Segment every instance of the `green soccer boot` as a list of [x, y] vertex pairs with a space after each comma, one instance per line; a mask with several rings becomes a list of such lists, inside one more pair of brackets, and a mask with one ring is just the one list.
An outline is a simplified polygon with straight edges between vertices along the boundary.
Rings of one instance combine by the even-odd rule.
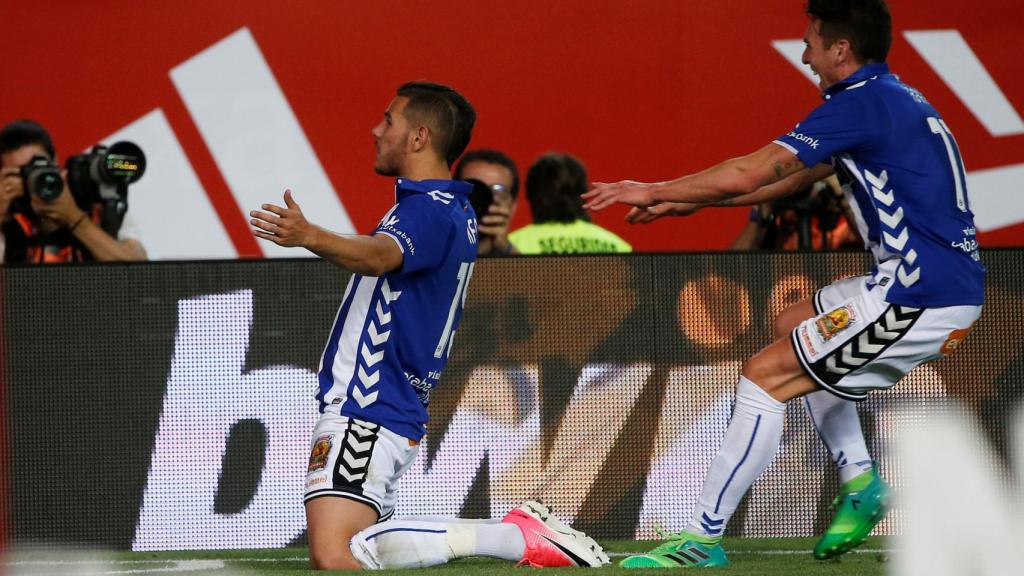
[[675, 534], [664, 534], [669, 540], [645, 554], [627, 557], [619, 563], [620, 567], [629, 569], [642, 568], [668, 568], [713, 567], [727, 566], [729, 562], [720, 543], [720, 538], [709, 538], [685, 532]]
[[872, 530], [882, 519], [888, 511], [891, 498], [891, 489], [873, 469], [844, 484], [839, 495], [832, 504], [836, 507], [836, 513], [827, 531], [818, 542], [814, 550], [814, 558], [821, 560], [832, 558], [845, 553], [862, 544]]

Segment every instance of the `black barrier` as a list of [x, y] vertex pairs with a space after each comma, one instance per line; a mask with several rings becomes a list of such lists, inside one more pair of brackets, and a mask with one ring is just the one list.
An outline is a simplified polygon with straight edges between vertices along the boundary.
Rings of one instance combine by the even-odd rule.
[[[45, 266], [2, 269], [8, 457], [9, 538], [16, 544], [72, 544], [141, 549], [274, 547], [303, 540], [302, 492], [315, 406], [312, 396], [320, 354], [348, 275], [320, 260]], [[419, 460], [403, 481], [397, 514], [489, 516], [502, 514], [525, 498], [539, 497], [596, 537], [654, 538], [656, 527], [681, 530], [730, 416], [732, 390], [742, 361], [771, 339], [770, 317], [835, 278], [865, 272], [868, 260], [861, 254], [790, 253], [498, 259], [478, 262], [448, 370], [432, 397], [430, 429]], [[860, 409], [872, 453], [897, 489], [901, 470], [886, 446], [907, 405], [927, 411], [955, 397], [973, 410], [998, 451], [1006, 451], [1006, 424], [1024, 391], [1024, 328], [1015, 316], [1024, 295], [1024, 251], [987, 251], [982, 255], [990, 271], [987, 308], [962, 352], [914, 371], [891, 391], [875, 394]], [[837, 482], [833, 466], [798, 401], [790, 407], [781, 452], [730, 523], [730, 534], [751, 536], [810, 535], [824, 528]], [[878, 530], [898, 534], [902, 517], [897, 509]], [[1010, 481], [995, 455], [991, 474]]]

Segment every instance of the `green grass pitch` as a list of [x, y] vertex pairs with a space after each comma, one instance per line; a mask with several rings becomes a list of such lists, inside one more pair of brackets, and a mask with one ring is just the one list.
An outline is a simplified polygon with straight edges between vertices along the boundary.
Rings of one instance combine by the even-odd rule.
[[[323, 574], [309, 569], [306, 548], [283, 549], [115, 553], [24, 551], [9, 554], [0, 561], [0, 572], [10, 576], [53, 574], [70, 575], [87, 574], [91, 576], [122, 574], [141, 575], [251, 575], [300, 576]], [[777, 575], [881, 575], [886, 573], [891, 542], [881, 538], [871, 538], [858, 550], [835, 560], [817, 561], [809, 554], [815, 539], [807, 538], [785, 538], [781, 539], [726, 539], [725, 544], [731, 563], [729, 567], [711, 570], [711, 574], [768, 576]], [[468, 559], [425, 570], [436, 576], [491, 576], [521, 575], [530, 568], [517, 568], [508, 563], [485, 559]], [[672, 572], [677, 570], [622, 570], [614, 564], [624, 556], [651, 548], [655, 543], [640, 541], [602, 541], [614, 563], [601, 569], [602, 574], [644, 574]], [[563, 574], [581, 569], [551, 569]], [[417, 571], [388, 571], [409, 576]]]

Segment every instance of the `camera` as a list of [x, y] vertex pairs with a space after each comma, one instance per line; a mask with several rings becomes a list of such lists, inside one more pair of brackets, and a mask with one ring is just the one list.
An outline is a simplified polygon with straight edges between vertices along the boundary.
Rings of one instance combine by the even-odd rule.
[[44, 155], [36, 155], [28, 163], [21, 167], [20, 174], [24, 182], [26, 193], [37, 196], [44, 201], [49, 202], [57, 198], [63, 191], [64, 184], [59, 167]]
[[66, 163], [68, 185], [78, 205], [84, 210], [88, 210], [98, 203], [102, 206], [100, 226], [111, 235], [116, 236], [128, 206], [127, 201], [128, 186], [138, 181], [144, 174], [146, 167], [146, 157], [140, 147], [129, 141], [120, 141], [108, 146], [96, 145], [89, 152], [70, 157]]
[[470, 178], [465, 180], [471, 184], [473, 188], [468, 197], [470, 203], [478, 219], [484, 216], [487, 212], [494, 199], [492, 187], [477, 179]]
[[79, 203], [86, 202], [98, 202], [126, 197], [127, 186], [139, 180], [145, 172], [146, 158], [140, 147], [133, 143], [125, 141], [119, 141], [110, 146], [96, 145], [89, 152], [71, 157], [66, 162], [68, 184]]

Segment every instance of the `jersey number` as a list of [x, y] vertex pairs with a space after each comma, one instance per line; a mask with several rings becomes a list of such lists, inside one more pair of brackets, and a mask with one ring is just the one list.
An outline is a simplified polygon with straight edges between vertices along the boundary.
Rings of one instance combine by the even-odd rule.
[[434, 352], [434, 358], [441, 358], [443, 354], [450, 353], [451, 343], [454, 337], [453, 326], [457, 312], [464, 307], [470, 279], [472, 275], [475, 263], [463, 262], [460, 266], [457, 277], [459, 282], [450, 306], [446, 324]]
[[932, 133], [940, 136], [946, 149], [948, 158], [952, 169], [952, 175], [955, 183], [956, 201], [957, 206], [961, 211], [966, 212], [968, 208], [965, 192], [966, 187], [965, 172], [957, 144], [951, 132], [943, 120], [935, 117], [928, 117], [927, 121]]

